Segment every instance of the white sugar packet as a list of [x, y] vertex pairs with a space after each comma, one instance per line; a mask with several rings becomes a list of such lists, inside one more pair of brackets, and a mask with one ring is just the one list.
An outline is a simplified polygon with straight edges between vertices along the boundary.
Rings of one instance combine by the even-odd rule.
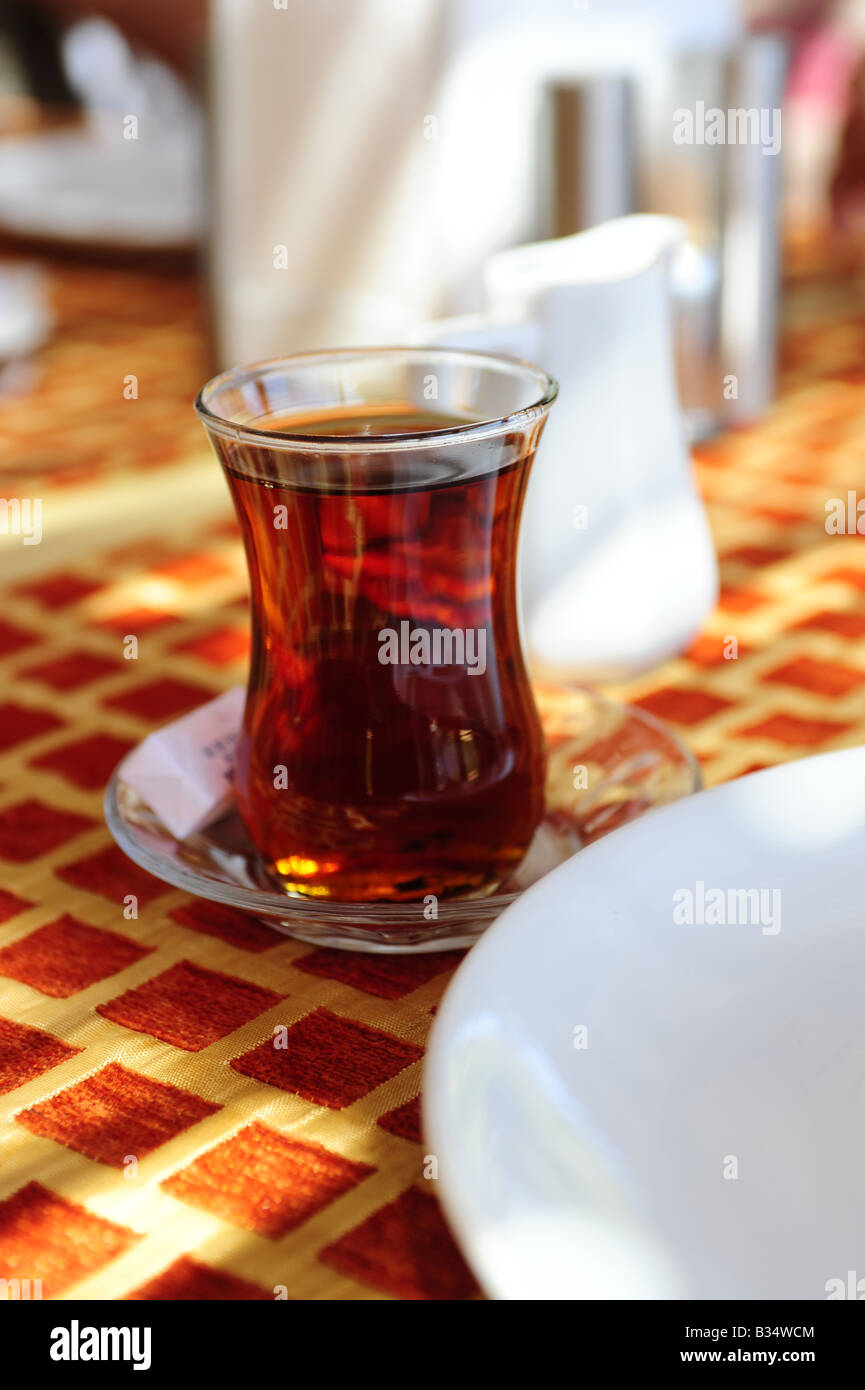
[[236, 687], [149, 735], [123, 762], [123, 778], [153, 810], [175, 838], [182, 839], [210, 825], [227, 812], [233, 800], [235, 750], [241, 726], [246, 690]]

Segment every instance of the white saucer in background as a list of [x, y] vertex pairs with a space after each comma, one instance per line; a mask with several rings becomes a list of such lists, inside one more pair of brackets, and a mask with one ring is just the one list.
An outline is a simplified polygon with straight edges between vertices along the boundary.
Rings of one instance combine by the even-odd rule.
[[194, 147], [184, 131], [162, 130], [155, 134], [145, 126], [139, 140], [124, 140], [119, 116], [112, 131], [95, 122], [81, 128], [0, 139], [0, 228], [19, 236], [73, 244], [164, 250], [194, 246], [203, 227]]

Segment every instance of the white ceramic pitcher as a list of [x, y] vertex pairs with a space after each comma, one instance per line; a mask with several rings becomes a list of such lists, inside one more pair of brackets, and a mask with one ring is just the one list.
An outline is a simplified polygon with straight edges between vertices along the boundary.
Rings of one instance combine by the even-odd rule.
[[486, 313], [428, 323], [414, 336], [425, 343], [493, 349], [537, 361], [560, 381], [560, 398], [548, 423], [529, 486], [522, 531], [521, 582], [524, 640], [535, 672], [571, 681], [617, 681], [679, 653], [695, 636], [717, 596], [717, 562], [704, 510], [696, 488], [674, 373], [669, 262], [685, 231], [678, 219], [635, 214], [566, 238], [517, 247], [491, 257], [484, 269]]

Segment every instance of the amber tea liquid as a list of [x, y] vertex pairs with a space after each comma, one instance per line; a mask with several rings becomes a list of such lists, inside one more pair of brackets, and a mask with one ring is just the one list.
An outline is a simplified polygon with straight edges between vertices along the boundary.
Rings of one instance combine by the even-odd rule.
[[286, 453], [222, 441], [218, 444], [242, 528], [252, 585], [253, 645], [245, 723], [238, 750], [236, 782], [240, 812], [272, 875], [291, 893], [344, 901], [415, 900], [492, 892], [523, 859], [542, 814], [546, 751], [521, 653], [514, 599], [517, 528], [532, 455], [523, 436], [498, 437], [484, 450], [436, 446], [432, 435], [421, 451], [316, 452], [315, 436], [380, 437], [448, 429], [455, 421], [398, 404], [356, 415], [336, 412], [269, 420], [263, 427], [311, 436], [309, 451], [290, 456], [291, 479], [286, 478]]

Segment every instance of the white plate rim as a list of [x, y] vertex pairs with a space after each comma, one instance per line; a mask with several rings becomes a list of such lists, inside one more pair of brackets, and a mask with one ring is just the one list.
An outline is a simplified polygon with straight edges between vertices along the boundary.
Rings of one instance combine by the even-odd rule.
[[803, 776], [831, 777], [836, 768], [845, 767], [845, 775], [865, 774], [865, 745], [855, 745], [799, 759], [792, 759], [698, 792], [695, 797], [664, 806], [586, 848], [527, 891], [517, 903], [507, 909], [472, 950], [456, 972], [439, 1007], [427, 1044], [422, 1095], [422, 1114], [425, 1148], [436, 1157], [438, 1169], [437, 1193], [454, 1236], [482, 1288], [492, 1297], [511, 1297], [496, 1287], [497, 1276], [477, 1235], [471, 1209], [471, 1198], [458, 1174], [457, 1166], [449, 1163], [450, 1148], [447, 1082], [451, 1043], [465, 1018], [466, 995], [483, 1003], [482, 984], [488, 960], [494, 959], [527, 930], [527, 916], [544, 893], [550, 895], [552, 883], [584, 874], [598, 855], [609, 856], [617, 846], [627, 851], [627, 837], [640, 839], [667, 819], [706, 814], [703, 809], [740, 799], [744, 786], [783, 789], [786, 783], [795, 786]]

